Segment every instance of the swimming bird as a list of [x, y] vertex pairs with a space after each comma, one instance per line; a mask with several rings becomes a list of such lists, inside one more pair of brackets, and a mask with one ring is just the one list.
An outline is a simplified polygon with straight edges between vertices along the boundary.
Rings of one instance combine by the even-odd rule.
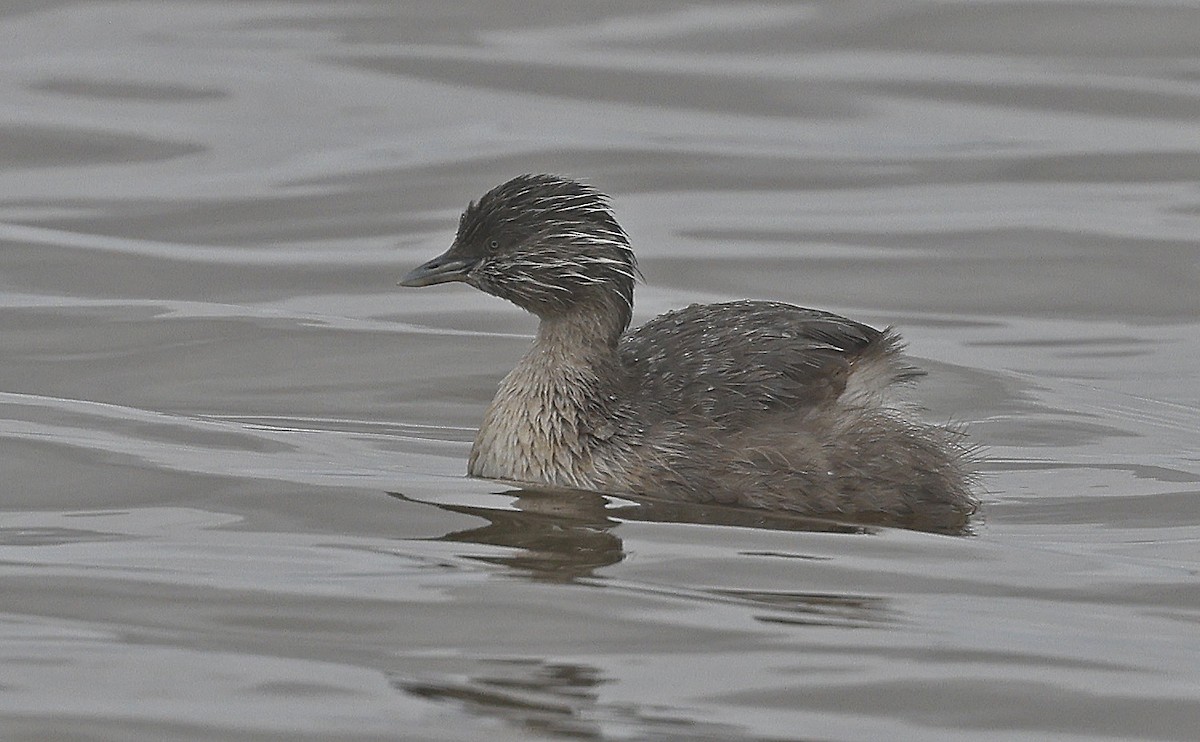
[[469, 457], [468, 474], [481, 478], [688, 502], [756, 507], [813, 516], [964, 521], [976, 509], [966, 448], [958, 431], [920, 421], [893, 393], [924, 373], [908, 362], [899, 336], [831, 313], [777, 302], [745, 301], [692, 305], [660, 316], [631, 331], [634, 283], [641, 276], [627, 234], [617, 222], [607, 197], [589, 185], [556, 175], [526, 173], [492, 189], [462, 212], [451, 248], [408, 273], [399, 285], [414, 287], [460, 281], [519, 306], [540, 320], [533, 344], [503, 381], [484, 415]]

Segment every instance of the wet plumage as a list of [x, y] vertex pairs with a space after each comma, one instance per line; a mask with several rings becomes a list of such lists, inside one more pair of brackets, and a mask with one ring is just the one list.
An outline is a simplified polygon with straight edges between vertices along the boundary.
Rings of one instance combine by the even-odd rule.
[[459, 280], [532, 311], [540, 320], [533, 346], [502, 382], [485, 415], [469, 459], [469, 474], [481, 477], [689, 501], [762, 507], [805, 514], [878, 519], [964, 520], [975, 508], [958, 433], [921, 422], [891, 400], [893, 389], [922, 375], [904, 359], [899, 337], [830, 313], [773, 302], [744, 301], [692, 306], [663, 315], [628, 333], [637, 267], [629, 242], [603, 195], [581, 183], [551, 175], [524, 175], [498, 186], [464, 211], [451, 249], [411, 272], [401, 283], [412, 287]]

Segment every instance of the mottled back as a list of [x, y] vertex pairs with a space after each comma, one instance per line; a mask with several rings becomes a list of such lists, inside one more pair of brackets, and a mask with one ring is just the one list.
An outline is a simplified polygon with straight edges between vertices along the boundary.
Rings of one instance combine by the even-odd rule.
[[764, 412], [803, 411], [838, 399], [846, 389], [850, 376], [867, 363], [885, 367], [877, 381], [881, 388], [921, 374], [900, 359], [898, 341], [893, 335], [830, 313], [773, 302], [743, 301], [691, 306], [659, 316], [622, 338], [617, 351], [634, 380], [647, 420], [693, 413], [728, 427], [761, 423]]

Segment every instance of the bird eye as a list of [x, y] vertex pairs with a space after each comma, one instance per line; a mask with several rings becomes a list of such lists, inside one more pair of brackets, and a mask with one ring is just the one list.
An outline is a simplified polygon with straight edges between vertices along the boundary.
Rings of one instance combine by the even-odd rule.
[[489, 243], [489, 250], [493, 252], [499, 248], [499, 243], [497, 239], [492, 239]]

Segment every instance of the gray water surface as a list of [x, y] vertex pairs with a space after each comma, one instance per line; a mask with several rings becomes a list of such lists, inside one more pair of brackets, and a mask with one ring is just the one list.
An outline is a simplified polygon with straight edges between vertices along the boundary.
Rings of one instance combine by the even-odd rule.
[[[429, 2], [214, 2], [9, 2], [0, 7], [0, 732], [3, 740], [848, 740], [1195, 739], [1200, 725], [1200, 28], [1200, 6], [1167, 2]], [[985, 453], [982, 513], [966, 538], [876, 527], [814, 530], [786, 518], [565, 494], [521, 492], [463, 476], [470, 439], [497, 382], [528, 344], [533, 318], [464, 286], [400, 291], [396, 279], [449, 244], [461, 207], [493, 185], [528, 170], [582, 176], [610, 194], [643, 264], [635, 322], [691, 302], [750, 297], [789, 301], [900, 328], [930, 375], [915, 394], [932, 419], [961, 423]]]

